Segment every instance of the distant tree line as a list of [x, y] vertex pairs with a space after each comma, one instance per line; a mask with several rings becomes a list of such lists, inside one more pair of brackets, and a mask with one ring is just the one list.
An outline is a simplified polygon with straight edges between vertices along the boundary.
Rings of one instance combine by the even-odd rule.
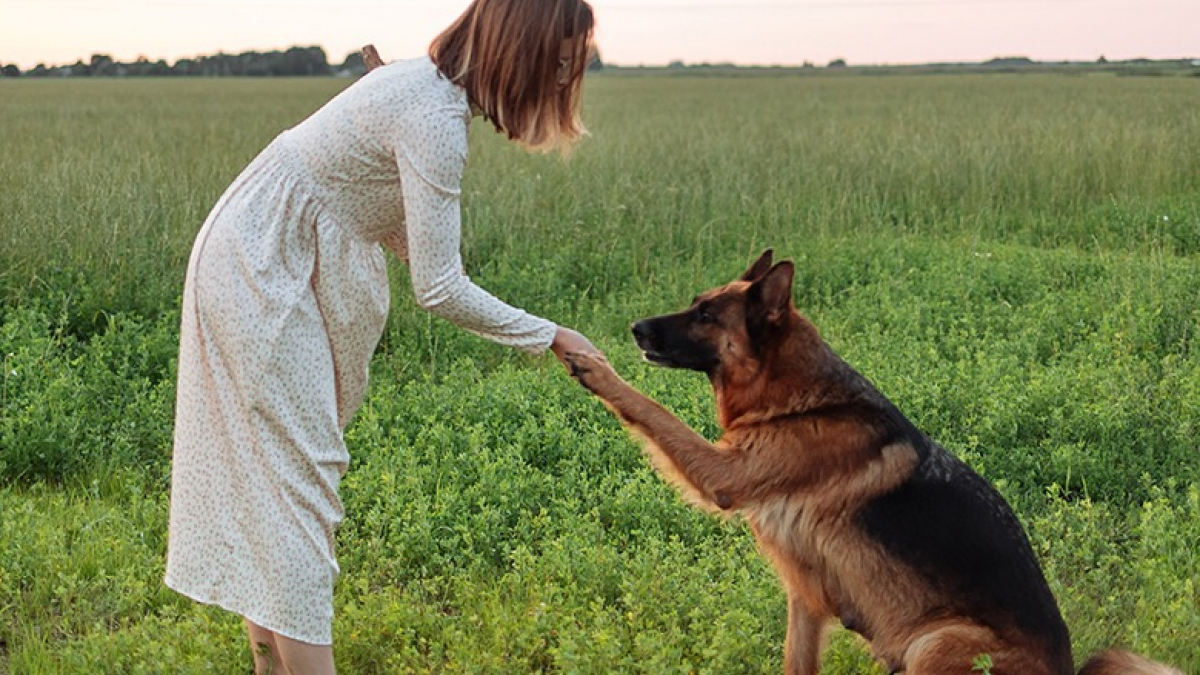
[[[318, 46], [303, 47], [295, 46], [284, 51], [225, 53], [180, 59], [173, 64], [141, 57], [132, 62], [119, 62], [104, 54], [95, 54], [86, 62], [81, 60], [71, 65], [46, 66], [42, 63], [23, 73], [16, 65], [0, 66], [0, 77], [82, 77], [183, 76], [217, 77], [222, 76], [298, 76], [361, 75], [365, 70], [361, 54], [356, 51], [347, 55], [341, 64], [329, 64], [324, 49]], [[850, 66], [845, 59], [834, 59], [821, 69], [806, 61], [802, 66], [740, 66], [730, 63], [710, 63], [688, 64], [678, 60], [669, 63], [664, 69], [670, 73], [793, 72], [808, 73], [827, 72], [853, 72], [863, 74], [967, 72], [989, 73], [1030, 72], [1044, 73], [1102, 71], [1125, 75], [1189, 75], [1200, 77], [1200, 59], [1174, 59], [1162, 60], [1138, 59], [1111, 61], [1102, 56], [1096, 62], [1039, 62], [1023, 56], [997, 57], [982, 63], [934, 63], [914, 65]], [[604, 63], [598, 51], [586, 67], [590, 72], [612, 68], [616, 71], [659, 71], [661, 67], [649, 66], [622, 67]]]
[[42, 63], [23, 73], [16, 65], [5, 65], [0, 71], [5, 77], [68, 77], [193, 76], [215, 77], [222, 76], [324, 76], [336, 74], [360, 74], [365, 71], [361, 55], [357, 52], [350, 53], [340, 65], [331, 65], [323, 48], [317, 46], [305, 47], [296, 46], [286, 50], [265, 52], [249, 51], [238, 54], [219, 54], [180, 59], [171, 64], [163, 60], [152, 61], [143, 56], [132, 62], [120, 62], [105, 54], [93, 54], [87, 63], [81, 60], [71, 65], [46, 66]]
[[[15, 65], [0, 66], [0, 77], [78, 77], [191, 76], [213, 77], [226, 76], [299, 76], [360, 75], [366, 71], [361, 53], [357, 51], [348, 54], [341, 64], [335, 65], [328, 62], [324, 49], [318, 46], [302, 47], [296, 46], [283, 51], [258, 52], [249, 51], [238, 54], [219, 54], [180, 59], [171, 65], [164, 60], [152, 61], [143, 56], [132, 62], [120, 62], [105, 54], [95, 54], [86, 62], [80, 60], [70, 65], [47, 66], [41, 63], [24, 73]], [[597, 52], [588, 65], [588, 70], [599, 70], [604, 66]]]

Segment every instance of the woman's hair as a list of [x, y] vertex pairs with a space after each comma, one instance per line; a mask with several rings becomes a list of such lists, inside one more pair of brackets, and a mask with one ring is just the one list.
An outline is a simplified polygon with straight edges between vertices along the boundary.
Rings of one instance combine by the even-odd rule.
[[[579, 116], [583, 75], [590, 57], [594, 20], [592, 9], [585, 0], [474, 0], [461, 16], [432, 42], [428, 53], [442, 75], [465, 89], [469, 99], [498, 130], [527, 148], [545, 151], [558, 149], [564, 152], [586, 132]], [[559, 53], [564, 40], [573, 40], [574, 53], [564, 73]]]

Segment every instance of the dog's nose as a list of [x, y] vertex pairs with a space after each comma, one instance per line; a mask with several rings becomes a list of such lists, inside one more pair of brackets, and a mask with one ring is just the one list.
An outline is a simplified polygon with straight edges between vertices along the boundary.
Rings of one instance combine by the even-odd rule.
[[631, 329], [634, 337], [639, 343], [648, 337], [648, 328], [645, 321], [639, 321], [632, 324]]

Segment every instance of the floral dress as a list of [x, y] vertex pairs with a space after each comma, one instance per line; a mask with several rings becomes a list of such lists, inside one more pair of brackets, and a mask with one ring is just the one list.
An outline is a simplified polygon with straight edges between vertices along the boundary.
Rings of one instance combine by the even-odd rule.
[[166, 577], [166, 585], [195, 600], [221, 606], [279, 634], [311, 644], [331, 644], [333, 583], [339, 571], [334, 554], [334, 530], [344, 515], [337, 488], [350, 460], [341, 433], [363, 400], [370, 358], [381, 336], [390, 300], [382, 243], [407, 260], [418, 305], [475, 334], [535, 354], [549, 348], [557, 326], [498, 300], [465, 277], [460, 256], [460, 182], [466, 159], [470, 107], [463, 89], [442, 77], [427, 57], [379, 67], [353, 84], [300, 124], [280, 134], [238, 177], [218, 201], [197, 236], [189, 262], [183, 296]]

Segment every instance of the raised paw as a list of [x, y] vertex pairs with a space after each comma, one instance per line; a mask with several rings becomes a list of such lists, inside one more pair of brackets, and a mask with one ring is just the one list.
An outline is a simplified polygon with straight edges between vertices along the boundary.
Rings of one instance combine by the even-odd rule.
[[599, 352], [568, 352], [564, 356], [571, 375], [583, 386], [594, 394], [603, 397], [622, 382], [603, 354]]

